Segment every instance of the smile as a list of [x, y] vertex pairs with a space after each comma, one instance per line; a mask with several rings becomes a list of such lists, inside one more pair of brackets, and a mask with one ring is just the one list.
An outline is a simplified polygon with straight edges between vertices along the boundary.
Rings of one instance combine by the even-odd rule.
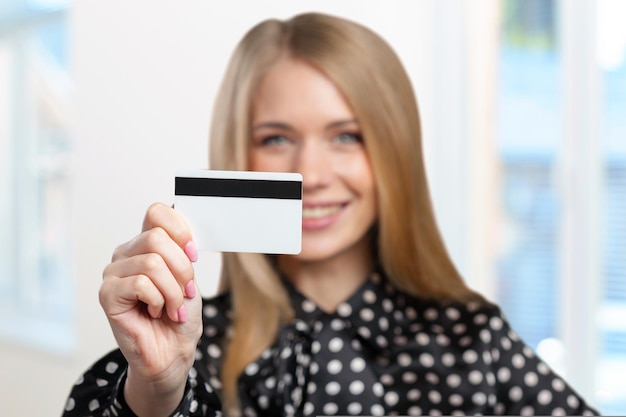
[[343, 207], [342, 203], [335, 205], [318, 206], [310, 207], [303, 207], [302, 211], [302, 215], [303, 219], [318, 219], [330, 216], [339, 212]]

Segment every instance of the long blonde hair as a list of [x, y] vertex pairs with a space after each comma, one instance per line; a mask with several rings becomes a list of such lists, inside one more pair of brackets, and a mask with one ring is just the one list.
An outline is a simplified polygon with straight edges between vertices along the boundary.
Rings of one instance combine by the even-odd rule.
[[[471, 300], [484, 301], [481, 297], [466, 286], [448, 254], [438, 229], [431, 203], [422, 152], [421, 131], [418, 108], [410, 81], [399, 59], [387, 43], [375, 33], [361, 25], [338, 17], [308, 12], [285, 21], [267, 20], [252, 28], [244, 37], [234, 52], [215, 103], [210, 140], [210, 163], [212, 169], [247, 170], [250, 135], [251, 105], [259, 82], [276, 61], [286, 56], [305, 61], [326, 75], [341, 91], [359, 122], [376, 181], [379, 215], [374, 237], [379, 266], [396, 286], [421, 297], [465, 302]], [[287, 294], [269, 257], [256, 254], [224, 253], [220, 290], [230, 290], [233, 302], [233, 333], [226, 350], [222, 372], [222, 382], [225, 411], [235, 413], [238, 408], [237, 380], [243, 369], [274, 341], [280, 326], [294, 318]]]

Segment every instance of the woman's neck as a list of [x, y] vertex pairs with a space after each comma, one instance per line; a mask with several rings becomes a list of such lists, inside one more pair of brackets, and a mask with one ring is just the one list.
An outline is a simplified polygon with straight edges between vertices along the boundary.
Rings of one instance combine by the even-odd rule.
[[321, 261], [302, 261], [295, 257], [283, 256], [278, 258], [278, 267], [297, 290], [317, 304], [319, 308], [329, 313], [334, 312], [339, 305], [350, 297], [363, 283], [374, 268], [374, 264], [368, 244], [362, 247], [354, 248], [348, 252], [340, 254], [332, 258]]

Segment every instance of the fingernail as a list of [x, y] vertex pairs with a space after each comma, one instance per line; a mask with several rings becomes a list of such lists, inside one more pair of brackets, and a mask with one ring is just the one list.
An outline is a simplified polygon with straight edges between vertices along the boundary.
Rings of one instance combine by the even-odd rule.
[[192, 262], [196, 262], [198, 258], [197, 250], [193, 241], [189, 241], [184, 247], [184, 251], [190, 260]]
[[185, 287], [185, 295], [190, 299], [194, 298], [196, 294], [196, 290], [194, 281], [192, 280], [188, 282]]
[[187, 320], [187, 312], [185, 306], [186, 305], [181, 305], [178, 310], [178, 321], [181, 323], [185, 323]]

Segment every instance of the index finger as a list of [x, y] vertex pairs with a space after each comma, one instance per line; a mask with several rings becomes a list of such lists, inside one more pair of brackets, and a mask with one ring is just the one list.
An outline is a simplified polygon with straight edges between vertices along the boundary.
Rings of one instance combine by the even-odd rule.
[[193, 262], [196, 256], [193, 244], [193, 236], [190, 228], [182, 216], [171, 207], [161, 203], [153, 203], [147, 210], [144, 218], [142, 231], [146, 231], [156, 227], [164, 229], [171, 238], [182, 248]]

